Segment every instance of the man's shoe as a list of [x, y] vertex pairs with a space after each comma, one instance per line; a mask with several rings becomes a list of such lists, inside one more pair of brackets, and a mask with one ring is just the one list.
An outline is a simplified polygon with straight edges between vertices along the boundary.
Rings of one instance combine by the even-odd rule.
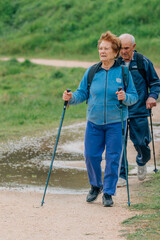
[[122, 187], [127, 185], [127, 184], [126, 180], [120, 177], [119, 178], [117, 183], [117, 187]]
[[106, 207], [111, 207], [113, 204], [112, 196], [107, 194], [108, 193], [104, 193], [103, 198], [103, 206]]
[[138, 166], [138, 173], [137, 171], [138, 178], [141, 182], [142, 181], [146, 178], [147, 171], [147, 168], [145, 164], [144, 166]]
[[103, 187], [101, 187], [91, 186], [91, 189], [88, 194], [86, 200], [88, 202], [92, 202], [96, 200], [98, 196], [102, 191]]

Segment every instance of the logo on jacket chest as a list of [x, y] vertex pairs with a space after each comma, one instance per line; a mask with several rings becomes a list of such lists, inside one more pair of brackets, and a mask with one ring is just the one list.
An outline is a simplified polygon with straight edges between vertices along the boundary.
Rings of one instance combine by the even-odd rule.
[[122, 83], [122, 82], [121, 78], [116, 78], [116, 82], [118, 83]]

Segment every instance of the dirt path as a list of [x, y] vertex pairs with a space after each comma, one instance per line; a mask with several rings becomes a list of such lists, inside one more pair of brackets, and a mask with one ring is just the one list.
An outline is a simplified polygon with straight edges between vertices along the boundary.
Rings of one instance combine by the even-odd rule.
[[[43, 59], [33, 58], [28, 59], [33, 63], [37, 64], [50, 66], [65, 67], [78, 67], [87, 68], [94, 64], [95, 62], [90, 61], [90, 62], [83, 61], [71, 60], [73, 61], [69, 60], [65, 60], [49, 59]], [[11, 58], [9, 57], [0, 57], [0, 60], [5, 61], [7, 61]], [[25, 61], [25, 58], [17, 58], [18, 61], [21, 62]], [[159, 76], [160, 76], [160, 67], [157, 67], [156, 70]]]
[[[42, 240], [46, 239], [51, 240], [96, 240], [100, 239], [109, 240], [111, 239], [116, 240], [126, 239], [120, 236], [124, 229], [121, 223], [124, 220], [136, 214], [136, 213], [129, 210], [127, 206], [127, 192], [126, 187], [117, 189], [117, 195], [113, 197], [114, 203], [114, 207], [110, 208], [104, 208], [102, 205], [102, 196], [100, 196], [96, 202], [92, 204], [87, 204], [85, 200], [86, 195], [69, 195], [47, 194], [46, 195], [45, 203], [43, 207], [40, 207], [43, 193], [42, 194], [34, 192], [26, 192], [0, 191], [0, 211], [1, 215], [0, 222], [0, 230], [1, 228], [0, 240], [10, 240], [14, 239], [19, 240]], [[90, 62], [66, 61], [54, 60], [31, 59], [32, 62], [45, 65], [64, 67], [82, 67], [87, 68], [94, 63]], [[137, 201], [136, 194], [133, 189], [134, 189], [135, 184], [140, 184], [137, 179], [138, 178], [133, 176], [129, 178], [131, 203]], [[157, 108], [153, 110], [153, 122], [160, 122], [160, 104], [158, 104]], [[135, 152], [131, 144], [128, 145], [128, 153], [131, 162], [135, 162]], [[155, 153], [160, 157], [160, 153], [158, 147], [158, 142], [156, 144], [158, 151]], [[160, 69], [157, 70], [160, 76]], [[19, 59], [19, 61], [23, 61], [25, 59]], [[1, 59], [2, 60], [8, 60], [6, 59]]]
[[[42, 194], [33, 192], [34, 193], [25, 193], [5, 191], [0, 191], [0, 210], [1, 214], [0, 223], [1, 232], [0, 237], [1, 240], [10, 240], [14, 239], [19, 240], [42, 240], [46, 239], [51, 240], [96, 240], [101, 239], [108, 240], [112, 239], [117, 240], [121, 240], [126, 238], [121, 237], [122, 231], [124, 229], [121, 222], [127, 218], [134, 216], [136, 213], [128, 210], [127, 205], [127, 195], [126, 188], [117, 189], [117, 196], [113, 197], [114, 201], [114, 207], [110, 208], [104, 208], [102, 205], [102, 196], [99, 196], [97, 201], [91, 204], [87, 204], [85, 201], [86, 195], [61, 195], [47, 194], [46, 197], [44, 206], [40, 208], [40, 202], [42, 198]], [[131, 200], [134, 202], [134, 194], [131, 190]], [[133, 177], [130, 181], [131, 189], [134, 181]]]
[[[66, 60], [47, 59], [38, 59], [33, 58], [29, 59], [30, 61], [31, 62], [37, 64], [50, 66], [63, 67], [70, 67], [68, 68], [74, 67], [78, 67], [87, 68], [95, 63], [95, 62], [76, 61]], [[7, 57], [0, 57], [0, 60], [5, 61], [7, 61], [11, 58]], [[18, 58], [16, 59], [20, 62], [24, 62], [25, 60], [25, 58]]]

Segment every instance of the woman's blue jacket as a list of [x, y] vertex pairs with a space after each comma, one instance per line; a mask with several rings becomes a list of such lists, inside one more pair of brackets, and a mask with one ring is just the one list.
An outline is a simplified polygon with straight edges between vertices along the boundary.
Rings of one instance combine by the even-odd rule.
[[[87, 116], [87, 120], [92, 122], [98, 125], [110, 124], [112, 123], [121, 122], [120, 105], [116, 93], [119, 87], [121, 87], [124, 89], [122, 70], [122, 68], [116, 61], [113, 66], [107, 71], [100, 67], [95, 74], [91, 84], [88, 101]], [[129, 75], [129, 81], [128, 86], [126, 90], [126, 97], [124, 101], [122, 101], [123, 107], [123, 120], [126, 120], [128, 116], [128, 107], [136, 103], [138, 99], [137, 91], [136, 90], [130, 72]], [[73, 94], [69, 104], [74, 105], [79, 104], [87, 100], [87, 79], [88, 73], [91, 67], [88, 68], [83, 77], [77, 90]]]

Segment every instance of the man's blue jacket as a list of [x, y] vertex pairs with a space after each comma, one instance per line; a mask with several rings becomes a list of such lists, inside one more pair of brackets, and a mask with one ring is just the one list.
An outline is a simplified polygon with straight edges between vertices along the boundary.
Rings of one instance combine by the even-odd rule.
[[[121, 122], [121, 117], [118, 98], [116, 93], [119, 87], [124, 87], [123, 81], [122, 68], [117, 62], [107, 71], [99, 66], [99, 70], [95, 73], [90, 89], [88, 101], [87, 120], [92, 122], [98, 125], [110, 124], [111, 123]], [[129, 72], [129, 82], [128, 86], [126, 90], [126, 97], [124, 101], [122, 101], [123, 105], [123, 120], [126, 120], [128, 116], [128, 106], [137, 103], [138, 97], [132, 78]], [[83, 102], [87, 100], [88, 95], [87, 86], [87, 78], [90, 67], [85, 73], [80, 83], [79, 87], [73, 94], [72, 98], [69, 102], [69, 104], [78, 104]]]
[[[149, 59], [144, 56], [143, 57], [144, 71], [145, 69], [146, 75], [146, 79], [144, 79], [138, 70], [137, 65], [137, 54], [138, 53], [134, 52], [133, 58], [130, 62], [129, 67], [129, 71], [130, 71], [136, 88], [139, 98], [137, 103], [132, 106], [128, 106], [129, 114], [129, 118], [142, 117], [150, 116], [149, 115], [149, 111], [146, 107], [146, 101], [148, 97], [152, 97], [157, 100], [160, 92], [160, 81], [158, 76], [154, 68], [152, 63]], [[123, 65], [125, 64], [124, 60], [120, 57], [120, 59]]]

